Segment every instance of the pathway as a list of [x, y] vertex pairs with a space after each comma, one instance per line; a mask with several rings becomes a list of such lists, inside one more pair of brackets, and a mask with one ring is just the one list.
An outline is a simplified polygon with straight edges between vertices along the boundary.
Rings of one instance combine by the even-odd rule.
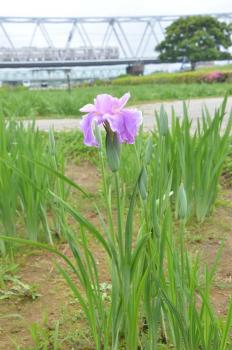
[[[159, 111], [162, 104], [169, 115], [169, 122], [171, 122], [171, 112], [173, 107], [177, 116], [182, 117], [183, 113], [183, 101], [172, 101], [167, 102], [163, 101], [164, 102], [159, 102], [136, 105], [135, 107], [139, 109], [143, 112], [144, 120], [144, 130], [149, 130], [153, 128], [155, 121], [154, 115], [155, 111]], [[201, 115], [201, 111], [204, 105], [206, 106], [212, 116], [214, 113], [215, 109], [219, 107], [223, 100], [223, 98], [216, 97], [218, 98], [209, 98], [199, 99], [185, 100], [188, 107], [189, 113], [193, 121], [193, 127], [196, 126], [197, 121]], [[55, 131], [68, 131], [72, 130], [79, 129], [80, 125], [80, 119], [76, 118], [67, 118], [65, 119], [37, 119], [36, 124], [39, 129], [46, 131], [53, 127]], [[232, 110], [232, 96], [228, 98], [227, 107], [227, 119], [228, 117], [228, 112]], [[25, 121], [26, 126], [31, 121]], [[226, 117], [225, 120], [226, 123]]]

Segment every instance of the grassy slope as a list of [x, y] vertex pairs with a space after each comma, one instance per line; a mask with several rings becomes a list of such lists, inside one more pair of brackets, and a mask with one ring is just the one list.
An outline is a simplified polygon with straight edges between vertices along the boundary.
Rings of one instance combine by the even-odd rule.
[[106, 85], [94, 86], [75, 88], [70, 92], [62, 90], [37, 90], [15, 89], [0, 89], [0, 116], [8, 117], [12, 116], [21, 117], [30, 117], [34, 116], [47, 117], [55, 117], [80, 116], [79, 108], [85, 104], [90, 103], [97, 94], [104, 93], [108, 93], [118, 97], [130, 90], [131, 96], [130, 104], [152, 101], [179, 99], [185, 99], [201, 97], [220, 96], [224, 96], [225, 93], [232, 94], [232, 86], [230, 83], [206, 84], [194, 84], [152, 84], [130, 85]]

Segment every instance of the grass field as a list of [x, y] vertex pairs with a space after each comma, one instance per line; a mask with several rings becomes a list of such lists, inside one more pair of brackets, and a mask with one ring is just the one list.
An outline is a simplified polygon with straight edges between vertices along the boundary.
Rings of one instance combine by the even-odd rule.
[[159, 101], [181, 99], [181, 100], [200, 97], [224, 96], [225, 94], [232, 95], [232, 86], [230, 83], [200, 84], [151, 84], [129, 85], [119, 85], [80, 87], [74, 89], [70, 92], [62, 90], [29, 90], [20, 88], [16, 89], [0, 88], [0, 115], [4, 117], [20, 117], [25, 118], [40, 117], [55, 118], [76, 117], [80, 116], [79, 108], [88, 103], [93, 100], [96, 95], [106, 92], [118, 97], [122, 95], [127, 91], [130, 91], [131, 95], [130, 105], [144, 102]]

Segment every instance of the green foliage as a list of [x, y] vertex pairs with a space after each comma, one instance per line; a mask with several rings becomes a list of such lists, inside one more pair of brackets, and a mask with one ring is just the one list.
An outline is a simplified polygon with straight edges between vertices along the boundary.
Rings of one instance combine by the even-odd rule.
[[23, 282], [16, 276], [14, 277], [8, 278], [8, 283], [12, 286], [8, 287], [10, 288], [0, 289], [0, 300], [16, 298], [25, 299], [29, 299], [33, 300], [37, 299], [40, 295], [37, 291], [37, 287], [35, 285], [31, 285]]
[[[201, 84], [212, 82], [208, 80], [209, 74], [215, 71], [204, 71], [198, 70], [200, 71], [181, 72], [175, 73], [161, 73], [157, 72], [150, 75], [137, 77], [133, 76], [129, 76], [122, 78], [117, 78], [111, 82], [114, 85], [126, 85], [130, 84], [134, 85], [147, 84], [196, 84], [196, 83]], [[232, 79], [232, 71], [222, 71], [218, 70], [222, 76], [222, 80], [217, 82], [230, 82]], [[181, 89], [181, 86], [177, 86], [178, 90]], [[191, 88], [193, 89], [196, 85], [192, 85]], [[162, 89], [165, 89], [165, 86], [162, 86]], [[191, 87], [185, 86], [187, 89]], [[206, 85], [203, 87], [208, 88]], [[172, 89], [173, 85], [171, 85]], [[225, 87], [226, 85], [222, 85]], [[216, 93], [216, 87], [215, 90]]]
[[[50, 189], [62, 196], [65, 196], [65, 191], [57, 177], [49, 169], [64, 171], [62, 156], [56, 153], [55, 141], [52, 132], [48, 133], [46, 136], [38, 131], [33, 124], [26, 129], [22, 125], [14, 120], [5, 121], [0, 118], [0, 223], [1, 231], [10, 236], [24, 236], [32, 240], [44, 240], [53, 243], [52, 230], [58, 235], [60, 234], [59, 221], [61, 217], [58, 213], [58, 208], [48, 195]], [[47, 163], [48, 169], [43, 168], [35, 162]], [[5, 249], [3, 242], [0, 242], [0, 252], [4, 253]]]
[[[178, 187], [181, 181], [183, 181], [187, 197], [189, 210], [188, 215], [197, 217], [198, 221], [203, 221], [207, 215], [209, 215], [213, 208], [218, 190], [219, 181], [225, 160], [229, 151], [230, 143], [230, 135], [232, 123], [232, 115], [230, 115], [228, 122], [224, 125], [226, 99], [221, 107], [215, 112], [214, 118], [211, 118], [207, 109], [203, 110], [201, 119], [199, 119], [195, 132], [192, 132], [192, 124], [187, 112], [187, 108], [184, 104], [184, 118], [181, 123], [173, 111], [171, 131], [166, 137], [165, 144], [165, 151], [168, 167], [173, 173], [172, 189], [174, 192], [174, 199], [178, 191]], [[225, 128], [222, 132], [222, 124]]]
[[0, 301], [7, 299], [17, 298], [18, 299], [29, 299], [34, 300], [40, 296], [37, 291], [37, 286], [33, 285], [23, 282], [18, 274], [18, 264], [15, 263], [13, 257], [5, 256], [0, 259]]
[[[115, 79], [107, 88], [107, 92], [117, 97], [122, 96], [126, 91], [130, 91], [132, 96], [130, 100], [131, 105], [141, 102], [156, 101], [172, 99], [185, 99], [197, 97], [218, 96], [231, 95], [232, 91], [231, 84], [227, 83], [219, 84], [207, 84], [203, 82], [206, 75], [202, 72], [195, 75], [190, 72], [185, 73], [159, 73], [142, 77], [128, 77]], [[5, 117], [12, 117], [27, 118], [40, 117], [59, 118], [81, 116], [79, 109], [83, 106], [93, 100], [97, 94], [105, 93], [105, 85], [101, 86], [83, 87], [75, 88], [70, 92], [59, 90], [25, 90], [0, 88], [0, 116]], [[228, 82], [231, 78], [231, 72], [226, 72], [223, 74], [228, 74]]]
[[[50, 133], [48, 137], [36, 131], [33, 126], [27, 130], [14, 121], [1, 123], [0, 136], [1, 193], [0, 212], [5, 235], [0, 236], [1, 242], [17, 243], [45, 250], [57, 256], [57, 269], [64, 278], [83, 312], [89, 328], [89, 339], [93, 342], [92, 347], [97, 350], [141, 349], [148, 350], [173, 348], [179, 350], [230, 350], [232, 346], [230, 335], [232, 319], [232, 301], [229, 302], [227, 314], [222, 320], [217, 314], [212, 304], [211, 291], [221, 251], [216, 256], [210, 268], [201, 269], [199, 257], [189, 255], [185, 245], [185, 223], [187, 215], [196, 215], [200, 221], [211, 211], [216, 197], [218, 184], [223, 164], [229, 148], [232, 115], [223, 133], [221, 129], [225, 114], [226, 99], [212, 119], [206, 109], [202, 113], [202, 122], [198, 123], [196, 131], [192, 131], [187, 109], [184, 104], [184, 117], [182, 123], [173, 112], [171, 129], [164, 108], [157, 115], [157, 131], [148, 137], [140, 133], [135, 145], [123, 145], [119, 162], [120, 170], [113, 168], [113, 174], [106, 166], [106, 149], [98, 148], [102, 173], [104, 208], [100, 211], [98, 203], [93, 203], [100, 221], [92, 223], [89, 217], [84, 216], [77, 204], [73, 205], [65, 195], [65, 189], [71, 185], [92, 206], [93, 199], [73, 181], [65, 177], [62, 165], [60, 166], [54, 135]], [[35, 226], [41, 225], [50, 243], [48, 219], [53, 208], [60, 218], [59, 224], [70, 249], [68, 256], [49, 244], [35, 242]], [[59, 334], [59, 321], [52, 333], [36, 324], [30, 327], [35, 349], [62, 349]], [[102, 281], [100, 274], [99, 257], [93, 249], [93, 242], [100, 247], [102, 255], [109, 263], [109, 279]], [[30, 241], [19, 237], [15, 220], [20, 214], [28, 229]], [[66, 135], [57, 136], [60, 152], [65, 145], [73, 140], [72, 149], [78, 148], [79, 139], [74, 140], [71, 133], [71, 139]], [[0, 281], [2, 287], [15, 268], [11, 266], [0, 269]], [[173, 199], [179, 220], [173, 222]], [[20, 293], [28, 293], [28, 286], [20, 284]], [[36, 290], [29, 288], [30, 297], [37, 297]], [[106, 143], [112, 150], [119, 145]]]
[[[211, 302], [211, 290], [221, 253], [221, 248], [210, 268], [200, 269], [199, 255], [192, 257], [188, 252], [185, 245], [185, 223], [188, 212], [193, 211], [201, 221], [209, 211], [214, 203], [223, 162], [228, 150], [232, 116], [223, 134], [219, 134], [224, 116], [226, 99], [212, 120], [205, 109], [202, 124], [198, 124], [195, 134], [190, 132], [191, 123], [184, 105], [184, 117], [182, 124], [173, 113], [171, 130], [168, 126], [166, 113], [163, 107], [157, 117], [158, 133], [146, 138], [141, 133], [134, 148], [122, 147], [121, 167], [128, 168], [130, 163], [123, 155], [124, 151], [133, 153], [135, 183], [131, 186], [131, 180], [121, 182], [121, 175], [126, 176], [126, 172], [113, 171], [109, 177], [105, 165], [105, 150], [99, 147], [99, 156], [102, 167], [103, 191], [105, 210], [100, 211], [96, 202], [95, 206], [100, 222], [95, 225], [76, 208], [58, 195], [50, 191], [50, 196], [78, 225], [70, 226], [67, 221], [63, 223], [62, 228], [72, 253], [72, 257], [66, 255], [49, 245], [7, 236], [0, 236], [5, 241], [25, 244], [46, 250], [57, 255], [64, 263], [57, 263], [58, 270], [64, 278], [78, 302], [88, 324], [94, 349], [98, 350], [121, 349], [134, 350], [139, 348], [149, 350], [159, 349], [163, 343], [166, 347], [181, 350], [230, 350], [232, 345], [230, 334], [232, 319], [232, 301], [229, 302], [227, 315], [222, 320], [217, 314]], [[93, 239], [97, 243], [109, 262], [110, 280], [102, 281], [100, 274], [98, 258], [92, 248]], [[33, 337], [35, 344], [49, 344], [55, 348], [47, 333], [43, 335], [37, 327], [33, 327]], [[173, 223], [173, 208], [170, 200], [173, 196], [176, 201], [177, 214], [180, 220]], [[79, 186], [53, 170], [53, 174], [75, 188]], [[125, 183], [129, 185], [129, 199], [125, 201]], [[57, 324], [55, 340], [58, 349], [59, 341]], [[118, 146], [110, 143], [111, 148]], [[114, 191], [111, 190], [114, 180]], [[86, 200], [93, 200], [86, 196]]]
[[[163, 196], [159, 189], [162, 183], [164, 192], [169, 192], [169, 186], [164, 173], [165, 162], [162, 154], [153, 165], [143, 158], [145, 167], [153, 166], [149, 177], [150, 187], [147, 198], [142, 198], [142, 205], [137, 206], [140, 213], [138, 226], [133, 225], [136, 215], [135, 207], [139, 203], [137, 182], [134, 188], [128, 208], [125, 207], [121, 199], [121, 190], [118, 186], [116, 198], [118, 215], [118, 222], [113, 224], [113, 232], [108, 226], [99, 211], [101, 226], [99, 230], [95, 227], [75, 209], [61, 199], [57, 198], [64, 207], [80, 225], [80, 229], [77, 233], [71, 232], [70, 226], [64, 226], [67, 238], [73, 257], [69, 258], [54, 248], [44, 244], [26, 241], [32, 246], [48, 250], [63, 259], [66, 264], [59, 264], [58, 269], [65, 279], [82, 309], [87, 320], [94, 344], [94, 349], [116, 350], [121, 349], [133, 350], [138, 348], [150, 350], [159, 349], [162, 341], [168, 347], [180, 350], [194, 350], [198, 349], [213, 350], [230, 350], [232, 345], [229, 332], [232, 320], [232, 302], [229, 303], [228, 313], [223, 321], [218, 317], [211, 302], [210, 292], [220, 255], [220, 250], [211, 269], [206, 267], [204, 271], [200, 270], [199, 258], [190, 258], [184, 243], [184, 235], [185, 231], [184, 220], [180, 221], [176, 236], [173, 229], [168, 196]], [[90, 236], [95, 237], [110, 260], [111, 286], [108, 290], [107, 298], [103, 295], [105, 288], [100, 281], [98, 261], [90, 247]], [[33, 326], [32, 333], [35, 344], [49, 341], [52, 348], [53, 344], [50, 337]], [[14, 238], [0, 236], [0, 238], [12, 241]], [[25, 244], [25, 240], [15, 239], [18, 243]], [[111, 196], [108, 191], [105, 196], [111, 201]], [[58, 325], [55, 338], [58, 345]]]
[[83, 133], [78, 130], [73, 131], [65, 132], [54, 132], [54, 138], [55, 138], [57, 154], [62, 155], [67, 162], [69, 161], [73, 162], [78, 163], [86, 161], [96, 164], [97, 160], [97, 149], [92, 147], [87, 147], [83, 142]]
[[59, 321], [55, 321], [57, 322], [54, 322], [54, 327], [52, 330], [47, 327], [43, 327], [38, 323], [33, 323], [28, 327], [30, 331], [31, 337], [34, 343], [33, 347], [28, 347], [27, 349], [23, 349], [19, 347], [15, 350], [61, 350], [62, 348], [62, 343], [59, 339]]
[[[159, 198], [166, 194], [165, 189], [169, 187], [169, 191], [173, 191], [172, 200], [175, 206], [177, 205], [179, 186], [183, 182], [185, 188], [188, 204], [188, 218], [192, 217], [196, 217], [198, 221], [203, 221], [207, 215], [209, 215], [213, 209], [218, 190], [220, 177], [223, 171], [223, 165], [231, 148], [231, 140], [230, 135], [232, 123], [232, 115], [230, 115], [228, 123], [225, 122], [225, 108], [226, 100], [223, 105], [217, 110], [212, 118], [206, 109], [203, 110], [194, 131], [190, 117], [189, 117], [186, 105], [183, 105], [183, 112], [184, 118], [180, 120], [173, 109], [171, 123], [171, 127], [167, 125], [168, 118], [165, 111], [162, 107], [159, 113], [156, 114], [157, 126], [157, 130], [153, 134], [153, 138], [152, 165], [148, 170], [148, 176], [153, 177], [159, 191], [157, 195]], [[138, 168], [141, 162], [140, 157], [134, 150], [132, 145], [125, 145], [122, 154], [120, 173], [122, 179], [128, 188], [132, 189], [132, 184], [138, 174]], [[137, 148], [140, 156], [145, 148], [145, 137], [139, 136], [137, 139]], [[231, 162], [228, 158], [225, 169], [229, 170], [231, 167]], [[158, 172], [154, 169], [157, 162], [160, 164]]]
[[18, 269], [18, 265], [12, 259], [7, 256], [3, 257], [5, 258], [0, 258], [0, 290], [5, 288], [6, 287], [6, 283], [15, 275]]
[[201, 61], [223, 59], [229, 58], [230, 56], [229, 52], [224, 51], [231, 46], [231, 36], [232, 30], [231, 26], [224, 22], [222, 22], [213, 17], [206, 15], [208, 16], [195, 16], [181, 17], [175, 21], [169, 26], [166, 29], [165, 39], [161, 43], [157, 45], [156, 50], [160, 52], [159, 58], [163, 61], [168, 62], [188, 60], [191, 64], [193, 70], [195, 67], [195, 63]]
[[230, 143], [230, 147], [228, 156], [223, 165], [223, 173], [222, 173], [225, 184], [231, 186], [232, 184], [232, 143]]

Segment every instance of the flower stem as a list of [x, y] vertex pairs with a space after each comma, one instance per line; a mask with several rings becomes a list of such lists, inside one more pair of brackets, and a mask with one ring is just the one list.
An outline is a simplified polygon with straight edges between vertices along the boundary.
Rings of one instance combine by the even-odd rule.
[[99, 153], [101, 162], [101, 170], [103, 181], [103, 193], [106, 204], [107, 213], [108, 217], [110, 232], [113, 241], [115, 241], [115, 235], [114, 231], [112, 214], [111, 205], [109, 196], [109, 192], [107, 189], [107, 184], [105, 166], [104, 159], [102, 149], [99, 149]]
[[119, 177], [118, 172], [116, 172], [114, 173], [115, 179], [116, 197], [117, 201], [117, 210], [118, 228], [118, 243], [120, 255], [122, 260], [124, 255], [123, 246], [123, 242], [122, 223], [122, 216], [121, 207], [120, 192]]

